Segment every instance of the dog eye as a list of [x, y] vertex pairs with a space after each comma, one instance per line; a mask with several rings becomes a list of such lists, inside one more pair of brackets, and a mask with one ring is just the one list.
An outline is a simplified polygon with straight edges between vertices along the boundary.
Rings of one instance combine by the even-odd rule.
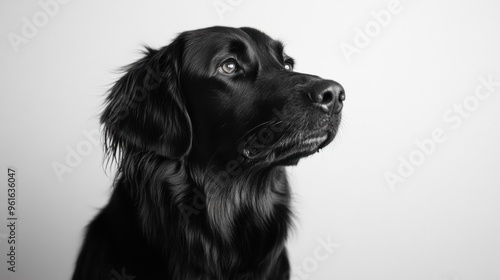
[[289, 71], [292, 71], [293, 69], [293, 64], [290, 62], [285, 62], [284, 64], [284, 68]]
[[239, 68], [237, 62], [231, 59], [226, 61], [219, 67], [219, 71], [221, 71], [226, 74], [232, 74], [236, 72]]

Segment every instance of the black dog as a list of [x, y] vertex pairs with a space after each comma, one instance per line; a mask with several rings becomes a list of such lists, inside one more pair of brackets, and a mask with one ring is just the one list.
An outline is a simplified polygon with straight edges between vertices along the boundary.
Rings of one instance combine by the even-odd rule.
[[297, 164], [300, 159], [316, 152], [331, 142], [336, 134], [340, 120], [344, 90], [338, 83], [315, 76], [293, 72], [294, 60], [284, 52], [282, 43], [253, 28], [213, 27], [181, 33], [170, 45], [157, 50], [147, 49], [145, 57], [127, 67], [126, 72], [111, 89], [101, 119], [103, 125], [107, 158], [118, 163], [118, 173], [109, 203], [89, 225], [73, 276], [73, 280], [126, 279], [217, 279], [289, 279], [290, 272], [285, 243], [291, 221], [290, 192], [284, 166]]

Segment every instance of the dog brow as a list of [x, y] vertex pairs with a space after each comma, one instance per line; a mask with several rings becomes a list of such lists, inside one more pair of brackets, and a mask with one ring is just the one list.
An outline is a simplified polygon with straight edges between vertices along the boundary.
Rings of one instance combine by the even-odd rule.
[[277, 40], [273, 40], [268, 46], [269, 46], [269, 50], [274, 53], [274, 54], [280, 63], [282, 63], [286, 56], [284, 53], [284, 45], [281, 41]]
[[235, 53], [240, 53], [238, 54], [245, 53], [248, 47], [243, 41], [239, 40], [232, 40], [230, 43], [229, 51]]
[[284, 44], [280, 41], [275, 40], [273, 43], [274, 45], [273, 47], [279, 56], [282, 56], [284, 51]]

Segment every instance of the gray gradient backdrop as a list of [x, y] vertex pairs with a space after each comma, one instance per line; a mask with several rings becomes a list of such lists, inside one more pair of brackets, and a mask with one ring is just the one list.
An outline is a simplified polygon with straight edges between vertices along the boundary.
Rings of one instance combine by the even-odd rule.
[[[286, 43], [288, 53], [297, 59], [297, 71], [317, 74], [340, 82], [346, 88], [347, 98], [340, 135], [333, 144], [289, 170], [295, 200], [296, 226], [288, 244], [294, 273], [292, 279], [477, 280], [500, 279], [500, 3], [492, 0], [422, 1], [253, 1], [248, 0], [192, 1], [70, 1], [42, 0], [38, 1], [0, 1], [0, 270], [1, 280], [69, 279], [81, 240], [83, 228], [109, 197], [111, 178], [103, 171], [101, 146], [94, 138], [98, 128], [98, 116], [106, 89], [118, 76], [114, 71], [140, 57], [141, 44], [159, 47], [167, 44], [181, 31], [215, 25], [253, 26]], [[17, 273], [7, 272], [7, 165], [17, 168]], [[53, 166], [67, 166], [67, 172], [58, 177]]]

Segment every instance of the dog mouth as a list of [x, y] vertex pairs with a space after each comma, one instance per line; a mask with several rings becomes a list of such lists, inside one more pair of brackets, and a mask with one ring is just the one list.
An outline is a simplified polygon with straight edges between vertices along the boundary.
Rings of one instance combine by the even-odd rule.
[[296, 165], [300, 159], [315, 153], [329, 144], [335, 136], [335, 133], [330, 131], [323, 131], [321, 132], [313, 133], [306, 136], [298, 135], [294, 137], [284, 138], [270, 146], [259, 149], [255, 148], [247, 147], [242, 150], [242, 154], [248, 161], [255, 161], [281, 164], [284, 165]]
[[329, 132], [324, 132], [320, 134], [311, 135], [302, 139], [296, 140], [277, 147], [274, 152], [275, 154], [275, 161], [281, 163], [285, 165], [293, 165], [297, 164], [300, 159], [306, 157], [315, 153], [326, 146], [333, 140], [334, 136]]

